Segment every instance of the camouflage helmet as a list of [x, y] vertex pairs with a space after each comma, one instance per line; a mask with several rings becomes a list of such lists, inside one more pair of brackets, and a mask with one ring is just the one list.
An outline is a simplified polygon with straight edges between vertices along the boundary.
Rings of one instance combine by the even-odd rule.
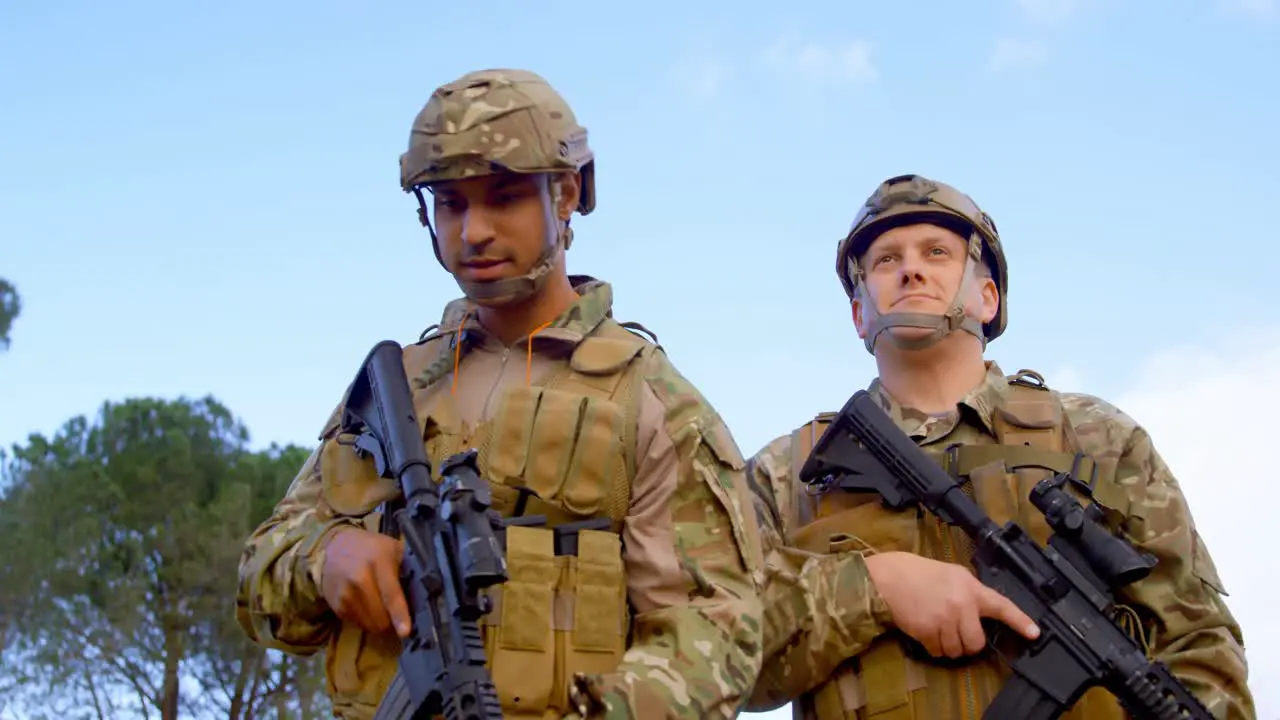
[[1000, 297], [996, 315], [990, 322], [981, 325], [964, 314], [962, 294], [967, 285], [960, 286], [948, 312], [941, 316], [918, 313], [890, 313], [880, 316], [868, 305], [873, 316], [866, 340], [867, 350], [872, 351], [879, 333], [891, 326], [924, 327], [935, 331], [932, 335], [913, 342], [897, 341], [904, 347], [927, 347], [959, 328], [971, 332], [985, 344], [1003, 334], [1007, 320], [1007, 265], [998, 231], [992, 218], [969, 197], [952, 186], [913, 173], [885, 179], [866, 201], [855, 219], [849, 232], [838, 244], [836, 270], [846, 293], [852, 299], [858, 286], [866, 280], [859, 260], [878, 236], [891, 228], [918, 223], [932, 223], [953, 231], [969, 240], [964, 283], [969, 283], [969, 263], [986, 262]]
[[[489, 69], [471, 72], [436, 89], [413, 121], [407, 151], [400, 156], [400, 180], [402, 189], [418, 197], [420, 222], [431, 231], [436, 258], [444, 265], [421, 191], [435, 183], [506, 172], [529, 174], [567, 172], [581, 172], [581, 184], [577, 212], [588, 215], [595, 207], [594, 156], [587, 142], [587, 132], [562, 96], [540, 75], [521, 69]], [[553, 255], [561, 242], [566, 249], [573, 239], [568, 228], [553, 236], [545, 253], [526, 276], [488, 283], [462, 285], [465, 292], [474, 299], [526, 296], [547, 276]]]

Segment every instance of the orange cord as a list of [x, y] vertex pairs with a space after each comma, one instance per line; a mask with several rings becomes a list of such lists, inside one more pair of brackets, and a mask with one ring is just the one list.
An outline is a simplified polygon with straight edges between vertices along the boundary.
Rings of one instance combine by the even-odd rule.
[[527, 342], [526, 382], [527, 387], [531, 383], [532, 349], [532, 340], [537, 333], [551, 325], [552, 321], [548, 321], [531, 332]]
[[471, 313], [469, 309], [460, 321], [455, 332], [455, 339], [454, 343], [455, 347], [452, 384], [451, 385], [451, 394], [456, 396], [458, 379], [458, 370], [460, 362], [461, 346], [461, 333], [466, 321]]
[[[455, 350], [454, 355], [453, 378], [450, 393], [456, 396], [458, 379], [458, 369], [460, 364], [461, 344], [460, 335], [466, 320], [470, 314], [470, 310], [461, 320], [455, 333]], [[553, 321], [549, 321], [531, 331], [527, 344], [526, 371], [526, 385], [531, 384], [532, 359], [532, 340], [537, 333], [551, 325]]]

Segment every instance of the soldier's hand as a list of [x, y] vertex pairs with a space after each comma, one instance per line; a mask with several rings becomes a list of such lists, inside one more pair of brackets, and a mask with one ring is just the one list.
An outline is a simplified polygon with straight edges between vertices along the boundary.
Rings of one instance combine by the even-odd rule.
[[382, 633], [394, 628], [402, 639], [409, 635], [411, 624], [407, 604], [400, 583], [399, 568], [403, 550], [402, 541], [358, 528], [342, 528], [328, 539], [322, 570], [322, 595], [338, 618], [354, 623], [369, 632]]
[[932, 656], [956, 658], [981, 652], [986, 646], [986, 637], [980, 621], [984, 617], [1001, 621], [1030, 640], [1040, 633], [1033, 621], [1010, 600], [980, 582], [965, 566], [929, 559], [909, 552], [888, 552], [867, 557], [866, 563], [872, 582], [890, 610], [895, 626], [921, 643]]

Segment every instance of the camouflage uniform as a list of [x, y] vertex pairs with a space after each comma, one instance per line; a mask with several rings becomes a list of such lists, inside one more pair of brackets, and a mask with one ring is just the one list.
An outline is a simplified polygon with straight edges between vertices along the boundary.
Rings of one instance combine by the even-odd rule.
[[[506, 718], [601, 717], [733, 717], [759, 672], [760, 608], [754, 587], [761, 581], [763, 559], [743, 474], [744, 460], [717, 412], [673, 366], [661, 348], [611, 318], [612, 288], [589, 277], [571, 276], [579, 300], [554, 321], [506, 347], [476, 320], [473, 292], [446, 307], [437, 330], [404, 351], [426, 449], [435, 463], [456, 452], [476, 447], [479, 467], [494, 492], [494, 506], [503, 515], [546, 515], [551, 525], [604, 517], [608, 529], [579, 531], [576, 551], [560, 553], [547, 527], [507, 528], [508, 582], [490, 592], [497, 608], [484, 619], [485, 653]], [[400, 643], [393, 633], [373, 635], [336, 618], [320, 594], [326, 542], [338, 526], [378, 527], [381, 503], [398, 497], [398, 488], [371, 473], [369, 460], [358, 461], [337, 429], [337, 411], [320, 434], [320, 443], [275, 511], [250, 537], [240, 567], [238, 620], [256, 643], [304, 655], [325, 648], [328, 688], [338, 718], [370, 718], [395, 672]], [[546, 93], [545, 83], [530, 73], [495, 71], [470, 75], [457, 83], [495, 107], [511, 107], [521, 86]], [[456, 112], [506, 148], [530, 139], [516, 120], [475, 103]], [[438, 148], [467, 147], [463, 137], [434, 137]], [[488, 97], [473, 88], [485, 82], [494, 90]], [[552, 131], [542, 137], [554, 151], [558, 144]], [[543, 113], [542, 131], [556, 130]], [[537, 167], [537, 157], [514, 168]]]
[[[1111, 528], [1159, 560], [1151, 575], [1117, 592], [1122, 623], [1219, 718], [1254, 718], [1241, 630], [1221, 598], [1226, 594], [1177, 482], [1144, 429], [1117, 408], [1093, 396], [1050, 390], [1039, 375], [1028, 370], [1009, 377], [988, 361], [986, 378], [950, 412], [931, 416], [900, 404], [875, 379], [868, 390], [897, 425], [954, 475], [998, 525], [1015, 519], [1043, 545], [1050, 529], [1028, 499], [1030, 488], [1052, 468], [1095, 480], [1090, 499], [1104, 509]], [[833, 415], [828, 413], [769, 443], [748, 461], [748, 477], [756, 494], [766, 558], [764, 667], [747, 709], [766, 710], [791, 700], [797, 718], [903, 720], [919, 718], [978, 720], [1009, 673], [993, 650], [959, 660], [933, 658], [894, 627], [887, 607], [870, 580], [864, 558], [878, 552], [907, 551], [938, 560], [968, 565], [973, 547], [967, 536], [922, 510], [886, 510], [875, 496], [809, 492], [797, 478], [799, 469]], [[991, 219], [948, 187], [917, 178], [916, 192], [902, 189], [903, 177], [884, 184], [868, 205], [905, 207], [901, 214], [923, 214], [938, 195], [985, 227], [975, 242], [986, 241], [988, 260], [1005, 295], [1003, 254]], [[1094, 688], [1064, 718], [1125, 718], [1110, 693]], [[846, 277], [848, 242], [841, 242], [839, 269], [851, 298], [857, 283], [856, 265]], [[981, 331], [987, 341], [1004, 329], [1004, 297], [997, 318]], [[918, 317], [888, 323], [927, 326], [932, 318]], [[949, 328], [965, 330], [953, 315]], [[887, 202], [883, 198], [895, 190], [902, 195]]]

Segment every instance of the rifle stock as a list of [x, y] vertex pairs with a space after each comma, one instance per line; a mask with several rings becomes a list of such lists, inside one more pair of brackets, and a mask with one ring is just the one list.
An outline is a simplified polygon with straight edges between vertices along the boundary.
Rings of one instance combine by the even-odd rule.
[[[993, 643], [1011, 667], [1012, 676], [984, 713], [985, 719], [1022, 718], [1053, 720], [1069, 709], [1090, 687], [1103, 686], [1138, 720], [1211, 720], [1212, 714], [1158, 661], [1148, 660], [1141, 647], [1113, 620], [1113, 590], [1146, 576], [1156, 561], [1099, 525], [1100, 512], [1095, 505], [1085, 508], [1061, 487], [1074, 479], [1064, 472], [1041, 481], [1032, 491], [1030, 501], [1044, 515], [1054, 533], [1043, 549], [1014, 521], [999, 526], [880, 409], [864, 389], [851, 397], [817, 443], [802, 469], [799, 479], [821, 491], [877, 492], [886, 506], [898, 510], [919, 503], [946, 523], [961, 528], [975, 543], [973, 563], [979, 580], [1008, 598], [1041, 627], [1036, 641], [1012, 640], [1013, 649]], [[988, 632], [999, 629], [986, 620]]]

